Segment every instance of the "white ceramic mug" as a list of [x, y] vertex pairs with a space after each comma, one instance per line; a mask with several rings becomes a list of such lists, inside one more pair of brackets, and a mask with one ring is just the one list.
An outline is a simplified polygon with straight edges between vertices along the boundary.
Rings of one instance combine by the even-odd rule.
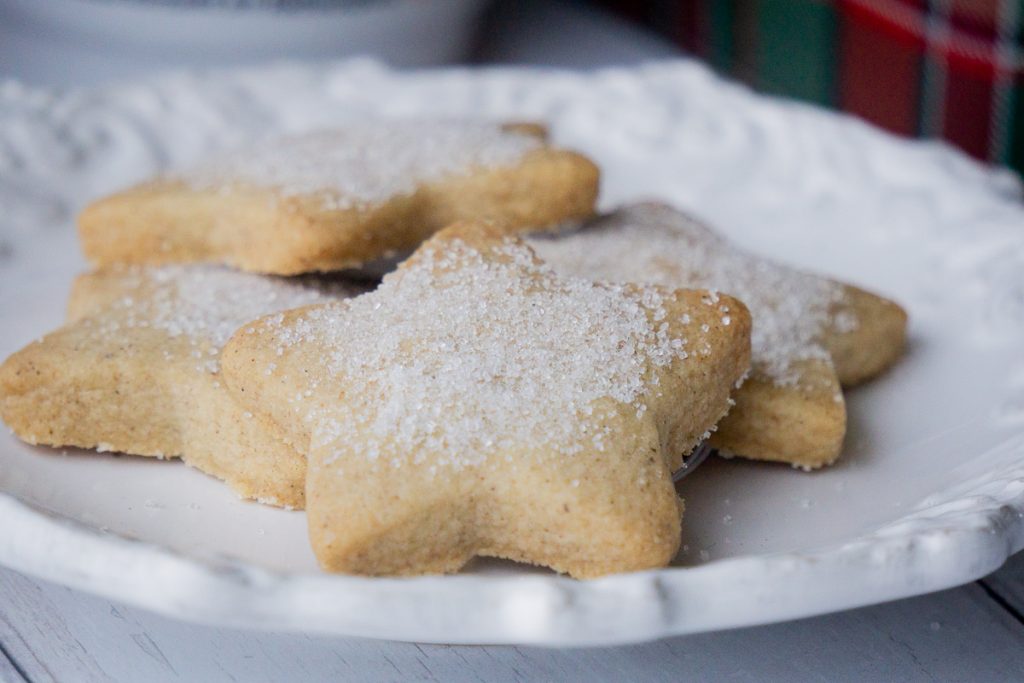
[[456, 62], [468, 55], [486, 0], [268, 0], [257, 1], [221, 0], [189, 1], [165, 0], [0, 0], [0, 77], [12, 77], [29, 83], [55, 85], [85, 84], [133, 78], [158, 70], [253, 63], [285, 59], [319, 60], [367, 54], [402, 67]]

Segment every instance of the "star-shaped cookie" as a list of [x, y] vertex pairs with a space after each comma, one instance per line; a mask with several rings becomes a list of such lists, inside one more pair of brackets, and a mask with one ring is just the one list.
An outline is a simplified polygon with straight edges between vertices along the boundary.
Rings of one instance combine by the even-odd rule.
[[167, 266], [156, 268], [118, 268], [80, 276], [73, 287], [67, 325], [12, 355], [0, 367], [0, 416], [19, 437], [32, 444], [79, 447], [157, 457], [181, 457], [188, 464], [226, 481], [240, 495], [283, 506], [302, 507], [304, 499], [305, 459], [282, 440], [281, 432], [265, 418], [236, 405], [219, 377], [219, 350], [237, 328], [267, 313], [362, 292], [363, 288], [314, 280], [291, 280], [239, 273], [212, 266]]
[[728, 409], [728, 394], [749, 363], [749, 316], [742, 303], [704, 291], [679, 291], [654, 286], [608, 285], [555, 275], [523, 243], [486, 226], [466, 223], [450, 227], [428, 241], [372, 294], [343, 302], [307, 307], [264, 319], [237, 332], [223, 352], [224, 374], [235, 397], [249, 409], [272, 417], [308, 456], [307, 507], [312, 546], [322, 566], [331, 571], [378, 575], [456, 571], [474, 556], [494, 556], [546, 566], [581, 578], [666, 565], [679, 547], [681, 507], [670, 474]]
[[736, 404], [711, 440], [720, 451], [758, 459], [788, 462], [807, 469], [831, 463], [839, 456], [846, 428], [846, 414], [841, 385], [853, 385], [882, 371], [899, 357], [905, 342], [906, 313], [895, 303], [852, 286], [789, 268], [741, 250], [696, 220], [668, 206], [652, 203], [630, 206], [592, 220], [577, 232], [529, 238], [530, 245], [560, 273], [593, 279], [651, 283], [674, 287], [705, 287], [733, 294], [748, 306], [753, 317], [751, 374], [734, 396]]
[[457, 219], [500, 218], [510, 229], [549, 224], [592, 215], [598, 188], [598, 168], [581, 154], [548, 146], [543, 127], [533, 124], [497, 124], [468, 121], [379, 120], [263, 142], [215, 158], [189, 171], [166, 176], [97, 201], [82, 211], [78, 231], [85, 254], [95, 265], [215, 262], [254, 272], [286, 275], [354, 267], [414, 248], [429, 235]]

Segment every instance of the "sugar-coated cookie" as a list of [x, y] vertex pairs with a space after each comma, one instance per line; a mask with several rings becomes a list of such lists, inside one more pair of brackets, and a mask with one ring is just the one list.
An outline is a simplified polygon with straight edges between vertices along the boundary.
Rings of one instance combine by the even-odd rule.
[[79, 233], [85, 255], [96, 264], [133, 263], [218, 262], [249, 271], [284, 275], [354, 267], [415, 247], [429, 235], [453, 221], [478, 218], [499, 219], [512, 231], [529, 226], [545, 226], [592, 214], [598, 188], [598, 168], [581, 154], [548, 146], [542, 126], [524, 123], [502, 125], [467, 121], [404, 121], [368, 122], [261, 143], [208, 161], [193, 170], [148, 182], [93, 203], [79, 217]]
[[305, 459], [285, 442], [278, 427], [234, 403], [219, 375], [220, 348], [238, 327], [266, 313], [346, 296], [361, 291], [352, 286], [309, 280], [292, 280], [239, 273], [212, 266], [168, 266], [156, 268], [119, 268], [80, 276], [73, 287], [67, 325], [9, 357], [0, 367], [0, 416], [19, 437], [32, 444], [79, 447], [158, 457], [181, 457], [188, 464], [226, 481], [240, 495], [283, 506], [302, 507], [304, 500]]
[[312, 546], [326, 570], [375, 575], [456, 571], [474, 556], [494, 556], [546, 566], [579, 578], [663, 566], [675, 555], [680, 541], [681, 507], [670, 474], [728, 409], [729, 393], [749, 363], [749, 315], [742, 303], [724, 295], [651, 286], [609, 285], [559, 276], [541, 263], [523, 243], [487, 226], [465, 223], [448, 228], [429, 240], [373, 293], [348, 301], [304, 308], [260, 320], [236, 333], [223, 352], [224, 375], [235, 397], [249, 409], [272, 417], [308, 456], [307, 507]]
[[602, 280], [650, 283], [673, 287], [703, 287], [727, 292], [745, 302], [753, 317], [751, 375], [734, 395], [736, 406], [719, 426], [711, 441], [721, 451], [758, 459], [781, 461], [809, 469], [832, 463], [840, 453], [846, 428], [846, 412], [840, 384], [861, 382], [891, 365], [903, 350], [907, 314], [893, 302], [851, 286], [789, 268], [741, 250], [699, 222], [668, 206], [650, 203], [626, 207], [593, 220], [575, 232], [531, 237], [528, 241], [542, 259], [564, 274]]

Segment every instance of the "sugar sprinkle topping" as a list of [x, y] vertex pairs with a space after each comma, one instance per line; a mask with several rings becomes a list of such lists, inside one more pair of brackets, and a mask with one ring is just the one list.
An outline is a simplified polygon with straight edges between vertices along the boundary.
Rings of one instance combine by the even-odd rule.
[[[644, 373], [690, 355], [678, 324], [670, 325], [663, 295], [653, 288], [635, 290], [559, 276], [538, 261], [526, 246], [509, 240], [487, 255], [456, 239], [442, 250], [426, 248], [404, 269], [388, 276], [376, 292], [332, 306], [318, 307], [286, 326], [271, 323], [256, 329], [286, 350], [311, 345], [315, 356], [324, 360], [325, 371], [310, 376], [307, 390], [295, 396], [293, 409], [301, 411], [313, 431], [313, 447], [335, 448], [335, 458], [358, 444], [371, 461], [393, 456], [392, 466], [408, 459], [417, 464], [429, 456], [431, 468], [473, 466], [531, 443], [568, 456], [588, 448], [603, 450], [609, 432], [601, 417], [621, 403], [641, 416], [646, 410], [645, 396], [659, 389]], [[322, 385], [326, 389], [324, 404], [306, 398]], [[344, 386], [345, 404], [340, 410], [335, 400], [337, 386]]]
[[[529, 242], [539, 256], [559, 271], [573, 276], [622, 282], [631, 281], [669, 286], [710, 288], [731, 294], [748, 305], [752, 316], [752, 360], [754, 367], [780, 385], [794, 384], [800, 376], [792, 367], [795, 361], [831, 358], [819, 341], [822, 331], [850, 332], [858, 325], [850, 312], [833, 313], [834, 306], [845, 298], [841, 287], [828, 279], [794, 270], [741, 250], [702, 224], [666, 205], [641, 204], [624, 208], [594, 220], [579, 231], [562, 235], [532, 237]], [[720, 310], [723, 325], [731, 324], [729, 310], [723, 306]]]
[[499, 124], [465, 121], [421, 121], [400, 120], [357, 123], [342, 129], [319, 131], [265, 141], [215, 158], [183, 175], [181, 179], [198, 188], [216, 188], [229, 193], [235, 184], [272, 188], [285, 197], [317, 195], [328, 209], [345, 209], [384, 202], [395, 196], [412, 194], [420, 185], [477, 168], [505, 166], [515, 163], [526, 153], [543, 145], [536, 136], [503, 128]]
[[[101, 335], [123, 334], [125, 330], [148, 328], [160, 330], [172, 338], [183, 338], [189, 341], [196, 370], [218, 374], [220, 351], [228, 340], [240, 327], [261, 316], [284, 310], [361, 293], [365, 289], [357, 285], [310, 278], [292, 279], [243, 273], [212, 265], [170, 265], [161, 267], [129, 269], [127, 286], [134, 293], [115, 300], [105, 314], [89, 319]], [[169, 361], [174, 357], [171, 351], [165, 349], [164, 358]]]

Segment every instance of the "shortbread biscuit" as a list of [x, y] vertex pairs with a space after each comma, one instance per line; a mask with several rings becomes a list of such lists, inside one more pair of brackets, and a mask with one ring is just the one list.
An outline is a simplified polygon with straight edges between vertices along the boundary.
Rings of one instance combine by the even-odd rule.
[[546, 566], [579, 578], [663, 566], [675, 555], [680, 541], [681, 508], [670, 474], [728, 408], [729, 392], [749, 363], [749, 315], [741, 302], [700, 291], [678, 291], [653, 286], [607, 285], [557, 276], [519, 241], [477, 224], [451, 226], [426, 243], [373, 293], [345, 302], [304, 308], [247, 325], [232, 338], [223, 353], [224, 375], [235, 397], [253, 411], [269, 414], [308, 456], [307, 507], [312, 545], [324, 569], [375, 575], [456, 571], [474, 556], [494, 556]]
[[267, 313], [357, 293], [353, 286], [301, 280], [297, 281], [231, 272], [215, 266], [169, 266], [157, 268], [123, 268], [80, 276], [75, 284], [69, 306], [69, 323], [11, 356], [0, 368], [0, 416], [19, 437], [32, 444], [89, 448], [163, 458], [180, 457], [190, 465], [226, 481], [239, 495], [282, 506], [301, 507], [304, 501], [305, 459], [282, 440], [282, 434], [271, 422], [236, 405], [219, 377], [219, 349], [239, 326]]
[[505, 125], [461, 121], [392, 121], [355, 124], [343, 129], [313, 133], [266, 142], [212, 160], [192, 171], [155, 180], [100, 200], [84, 209], [79, 219], [79, 232], [85, 255], [98, 266], [121, 263], [219, 262], [249, 271], [284, 275], [355, 267], [416, 246], [435, 231], [456, 220], [481, 218], [500, 219], [512, 231], [530, 226], [549, 225], [592, 214], [598, 190], [598, 168], [581, 154], [548, 146], [542, 126], [521, 123]]
[[705, 287], [731, 293], [749, 306], [753, 318], [751, 375], [734, 396], [737, 404], [720, 425], [711, 442], [721, 451], [758, 459], [788, 462], [807, 469], [831, 463], [839, 456], [846, 428], [846, 411], [840, 384], [850, 385], [865, 380], [890, 366], [903, 350], [907, 314], [893, 302], [851, 286], [782, 266], [737, 248], [705, 226], [671, 207], [651, 203], [627, 207], [590, 222], [577, 232], [533, 237], [528, 241], [540, 257], [564, 274], [602, 280], [650, 283], [674, 287]]

